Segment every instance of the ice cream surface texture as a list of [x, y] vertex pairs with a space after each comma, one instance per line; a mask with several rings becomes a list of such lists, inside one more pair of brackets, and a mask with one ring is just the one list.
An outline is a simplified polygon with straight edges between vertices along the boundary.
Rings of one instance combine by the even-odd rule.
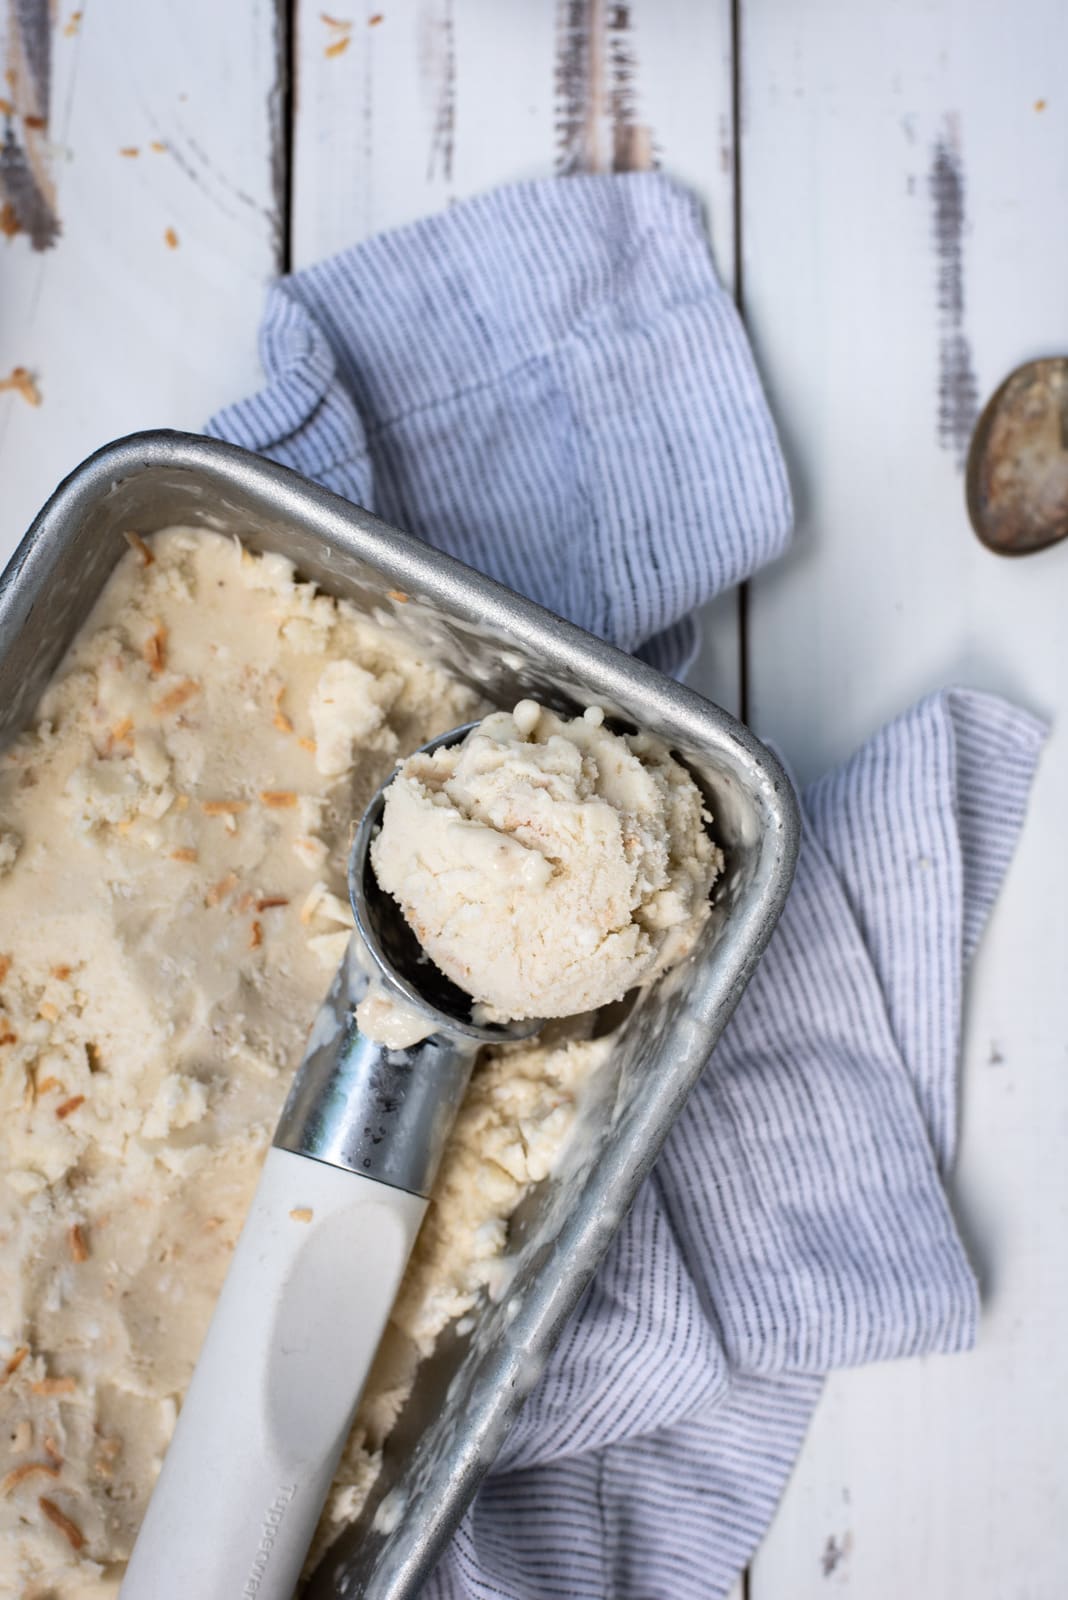
[[[132, 542], [22, 735], [0, 755], [0, 1595], [20, 1600], [96, 1600], [115, 1594], [267, 1148], [314, 1018], [352, 932], [344, 872], [353, 823], [401, 754], [482, 710], [474, 695], [386, 630], [295, 577], [291, 564], [212, 533], [176, 528]], [[337, 1493], [373, 1472], [370, 1456], [354, 1443]]]
[[596, 708], [571, 721], [525, 700], [511, 712], [492, 712], [459, 743], [408, 757], [386, 791], [382, 827], [372, 847], [372, 864], [381, 886], [395, 897], [429, 957], [492, 1017], [507, 1019], [560, 1017], [585, 1012], [614, 1001], [677, 961], [691, 948], [709, 913], [709, 893], [723, 861], [709, 834], [701, 793], [687, 771], [653, 737], [612, 733]]
[[[351, 832], [368, 801], [404, 753], [485, 711], [474, 695], [391, 631], [299, 580], [289, 562], [203, 530], [174, 528], [131, 542], [25, 730], [0, 756], [0, 1595], [18, 1600], [114, 1600], [293, 1073], [353, 929], [344, 880]], [[538, 1042], [483, 1053], [321, 1523], [318, 1551], [359, 1508], [377, 1472], [380, 1448], [440, 1331], [506, 1278], [510, 1215], [563, 1150], [587, 1085], [612, 1053], [612, 1042], [570, 1022], [546, 1029]], [[530, 745], [530, 794], [566, 797], [581, 840], [598, 837], [582, 806], [602, 803], [610, 903], [634, 902], [618, 982], [653, 971], [691, 930], [715, 860], [708, 845], [692, 857], [700, 804], [671, 759], [582, 723], [553, 741], [548, 713], [503, 720], [498, 746]], [[547, 856], [515, 836], [508, 850], [544, 893]], [[489, 762], [482, 783], [486, 806], [499, 806]], [[668, 843], [658, 854], [651, 834], [666, 822]], [[564, 999], [593, 1003], [579, 984]], [[621, 768], [600, 773], [610, 751]]]

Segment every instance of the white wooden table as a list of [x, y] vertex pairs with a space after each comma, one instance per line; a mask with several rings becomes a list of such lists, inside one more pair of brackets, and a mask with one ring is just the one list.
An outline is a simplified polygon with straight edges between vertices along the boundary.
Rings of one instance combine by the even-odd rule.
[[[333, 22], [304, 0], [71, 0], [21, 0], [22, 36], [0, 23], [13, 142], [62, 232], [54, 248], [36, 252], [24, 233], [0, 239], [0, 377], [25, 367], [33, 385], [0, 393], [0, 554], [5, 558], [58, 477], [106, 438], [158, 423], [194, 428], [218, 405], [256, 386], [255, 336], [265, 283], [277, 272], [506, 180], [558, 171], [658, 163], [702, 194], [720, 272], [739, 294], [781, 426], [797, 496], [798, 533], [791, 555], [749, 586], [743, 627], [736, 595], [711, 607], [698, 684], [782, 743], [802, 778], [818, 773], [899, 708], [951, 678], [997, 689], [1068, 722], [1068, 546], [1013, 564], [980, 549], [964, 521], [960, 456], [978, 401], [1018, 361], [1068, 349], [1068, 9], [1061, 0], [836, 0], [376, 0], [341, 4]], [[964, 1137], [954, 1199], [986, 1291], [986, 1321], [974, 1355], [868, 1369], [833, 1378], [773, 1528], [744, 1582], [750, 1600], [807, 1600], [843, 1588], [863, 1600], [1057, 1600], [1068, 1592], [1068, 860], [1065, 837], [1068, 730], [1058, 725], [1043, 763], [1027, 833], [971, 982], [963, 1076]]]

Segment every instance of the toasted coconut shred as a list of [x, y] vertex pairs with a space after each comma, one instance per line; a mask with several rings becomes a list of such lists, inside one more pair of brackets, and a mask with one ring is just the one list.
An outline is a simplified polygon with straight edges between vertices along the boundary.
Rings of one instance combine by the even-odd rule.
[[31, 406], [38, 407], [41, 403], [41, 395], [36, 380], [29, 370], [22, 366], [15, 366], [9, 375], [0, 379], [0, 391], [15, 391]]
[[[0, 774], [0, 1394], [0, 1594], [46, 1594], [50, 1600], [113, 1600], [295, 1067], [352, 930], [344, 876], [350, 836], [363, 806], [401, 756], [483, 711], [471, 690], [412, 652], [398, 636], [298, 580], [290, 563], [206, 531], [179, 528], [125, 535], [129, 547]], [[468, 1313], [500, 1272], [510, 1212], [549, 1168], [569, 1129], [577, 1095], [610, 1046], [561, 1032], [557, 1041], [488, 1055], [478, 1070], [316, 1539], [320, 1551], [360, 1509], [418, 1363], [450, 1320]], [[301, 1194], [292, 1195], [292, 1226], [313, 1224]]]

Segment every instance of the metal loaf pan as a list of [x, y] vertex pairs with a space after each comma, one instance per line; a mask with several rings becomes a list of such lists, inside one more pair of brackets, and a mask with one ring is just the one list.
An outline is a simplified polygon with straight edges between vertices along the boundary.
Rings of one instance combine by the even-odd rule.
[[399, 1600], [417, 1594], [469, 1502], [655, 1157], [773, 929], [789, 885], [797, 852], [798, 814], [790, 786], [775, 758], [734, 719], [698, 695], [497, 584], [293, 473], [234, 447], [195, 436], [155, 431], [125, 438], [97, 452], [59, 486], [30, 529], [0, 581], [0, 742], [22, 727], [125, 546], [123, 529], [150, 532], [180, 521], [235, 534], [251, 549], [283, 552], [309, 578], [412, 638], [420, 648], [504, 707], [527, 695], [567, 710], [590, 704], [664, 739], [706, 788], [727, 862], [713, 916], [695, 956], [639, 998], [620, 1029], [617, 1048], [576, 1121], [559, 1173], [536, 1190], [512, 1222], [508, 1288], [475, 1317], [473, 1332], [450, 1334], [424, 1369], [387, 1450], [381, 1480], [360, 1522], [335, 1544], [309, 1585], [309, 1596]]

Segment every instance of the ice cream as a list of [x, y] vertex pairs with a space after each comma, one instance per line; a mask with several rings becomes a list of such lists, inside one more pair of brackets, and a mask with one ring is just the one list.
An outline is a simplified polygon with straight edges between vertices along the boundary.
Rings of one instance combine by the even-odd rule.
[[613, 733], [596, 708], [571, 721], [526, 700], [512, 711], [491, 713], [459, 743], [408, 757], [387, 789], [382, 827], [372, 847], [372, 864], [380, 885], [395, 897], [426, 952], [441, 970], [478, 1002], [483, 1014], [503, 1019], [563, 1017], [608, 1004], [680, 959], [692, 946], [709, 913], [709, 892], [723, 861], [707, 830], [708, 817], [695, 782], [662, 744], [648, 736]]
[[[145, 539], [136, 534], [24, 733], [0, 757], [0, 1594], [23, 1600], [114, 1600], [280, 1110], [315, 1015], [353, 931], [344, 875], [353, 824], [401, 754], [484, 711], [472, 692], [391, 634], [297, 578], [289, 562], [201, 530], [175, 528]], [[538, 1043], [487, 1053], [479, 1064], [319, 1530], [318, 1550], [357, 1512], [375, 1476], [382, 1442], [439, 1332], [501, 1279], [512, 1210], [557, 1161], [587, 1082], [611, 1052], [611, 1041], [568, 1023]], [[616, 741], [594, 722], [556, 727], [549, 714], [523, 708], [501, 724], [500, 747], [529, 745], [531, 794], [566, 797], [560, 813], [612, 812], [625, 866], [605, 848], [617, 899], [631, 901], [630, 957], [613, 963], [613, 987], [657, 970], [694, 937], [717, 857], [704, 835], [696, 790], [667, 754], [641, 740]], [[504, 842], [546, 890], [546, 859], [518, 836]], [[497, 805], [490, 762], [479, 780], [487, 807]]]
[[25, 732], [0, 757], [0, 1593], [24, 1600], [102, 1600], [115, 1594], [285, 1095], [313, 1020], [353, 929], [344, 876], [351, 826], [400, 754], [480, 710], [471, 692], [346, 605], [318, 593], [277, 556], [256, 557], [215, 533], [176, 529], [132, 543]]

